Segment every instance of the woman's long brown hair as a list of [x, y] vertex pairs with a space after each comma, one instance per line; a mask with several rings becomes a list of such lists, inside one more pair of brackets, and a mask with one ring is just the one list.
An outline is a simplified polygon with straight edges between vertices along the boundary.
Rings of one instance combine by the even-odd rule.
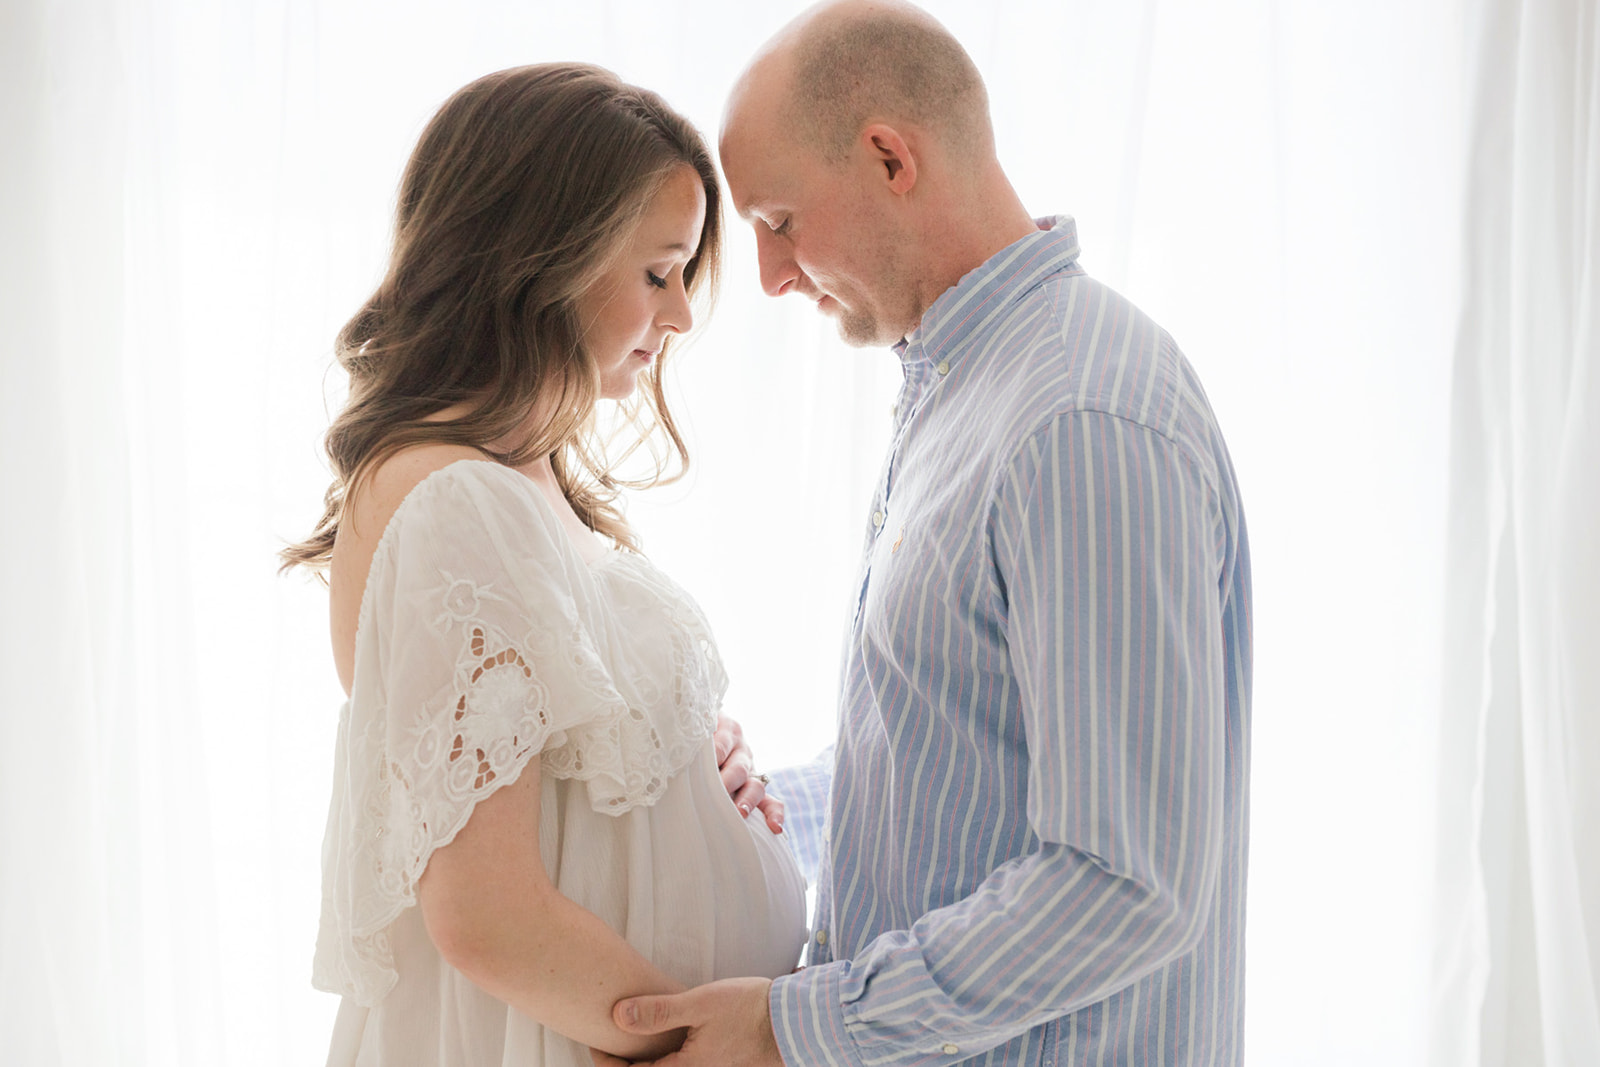
[[[720, 191], [708, 150], [696, 130], [653, 93], [624, 83], [604, 69], [580, 64], [542, 64], [492, 73], [462, 88], [445, 103], [423, 132], [402, 178], [392, 258], [382, 284], [337, 336], [336, 357], [351, 379], [348, 401], [327, 432], [325, 447], [334, 474], [321, 520], [308, 538], [281, 551], [283, 567], [327, 568], [351, 487], [397, 450], [425, 441], [468, 445], [512, 467], [549, 454], [562, 491], [585, 524], [625, 547], [638, 547], [615, 502], [619, 487], [658, 483], [682, 474], [688, 455], [667, 406], [661, 378], [665, 349], [623, 413], [636, 435], [621, 456], [609, 457], [594, 428], [599, 375], [583, 344], [575, 304], [621, 250], [659, 188], [682, 165], [695, 169], [706, 191], [706, 215], [698, 249], [683, 271], [689, 295], [714, 290], [720, 259]], [[629, 483], [614, 474], [617, 465], [639, 445], [665, 435], [671, 455], [657, 452], [654, 475]], [[545, 413], [541, 425], [528, 429], [533, 412]], [[440, 411], [460, 406], [455, 417], [438, 418]]]

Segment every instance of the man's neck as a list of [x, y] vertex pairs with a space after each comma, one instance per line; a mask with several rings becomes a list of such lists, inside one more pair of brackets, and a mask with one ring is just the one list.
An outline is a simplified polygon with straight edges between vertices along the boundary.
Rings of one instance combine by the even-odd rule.
[[[976, 185], [951, 205], [937, 231], [929, 236], [922, 259], [927, 268], [916, 294], [918, 306], [918, 323], [934, 301], [1006, 247], [1037, 231], [1037, 223], [1026, 210], [1003, 174], [997, 172], [990, 181]], [[906, 337], [913, 337], [916, 331], [915, 322]]]

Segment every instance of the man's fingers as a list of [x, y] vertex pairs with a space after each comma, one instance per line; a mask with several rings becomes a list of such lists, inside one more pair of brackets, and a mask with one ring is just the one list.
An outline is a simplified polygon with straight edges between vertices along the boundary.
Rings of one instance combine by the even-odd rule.
[[691, 1024], [684, 1017], [689, 1007], [684, 1003], [689, 994], [672, 995], [648, 995], [628, 998], [618, 1001], [613, 1007], [613, 1020], [620, 1030], [633, 1034], [657, 1034]]

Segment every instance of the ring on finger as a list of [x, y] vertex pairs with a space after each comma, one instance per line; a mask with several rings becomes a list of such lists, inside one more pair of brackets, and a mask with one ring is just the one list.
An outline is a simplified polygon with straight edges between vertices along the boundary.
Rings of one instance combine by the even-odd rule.
[[752, 776], [764, 786], [770, 785], [771, 777], [765, 773], [758, 773]]

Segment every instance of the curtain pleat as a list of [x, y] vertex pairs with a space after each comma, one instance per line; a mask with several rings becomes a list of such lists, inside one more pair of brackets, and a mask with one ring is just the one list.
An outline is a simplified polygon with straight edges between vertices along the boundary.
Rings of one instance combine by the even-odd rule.
[[1445, 667], [1432, 1061], [1440, 1067], [1600, 1064], [1600, 679], [1600, 386], [1596, 378], [1600, 167], [1600, 28], [1593, 3], [1529, 0], [1474, 4], [1468, 17], [1473, 42], [1463, 304], [1453, 384]]

